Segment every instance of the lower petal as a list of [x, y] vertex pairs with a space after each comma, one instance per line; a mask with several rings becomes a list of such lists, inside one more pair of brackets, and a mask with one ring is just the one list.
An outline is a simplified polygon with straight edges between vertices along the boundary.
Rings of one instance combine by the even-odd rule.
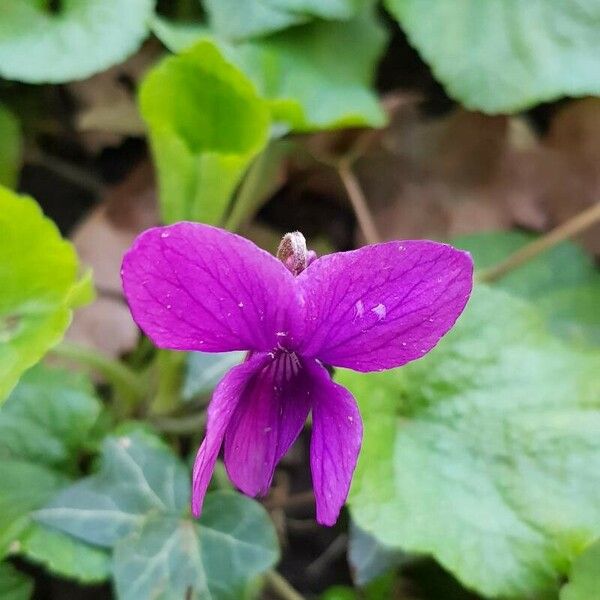
[[266, 494], [270, 486], [276, 465], [299, 435], [306, 420], [310, 407], [311, 382], [308, 378], [306, 366], [295, 354], [282, 351], [260, 370], [248, 384], [232, 417], [225, 435], [225, 463], [230, 478], [239, 489], [248, 495], [253, 496]]
[[193, 473], [192, 512], [195, 517], [200, 516], [202, 505], [227, 428], [244, 391], [248, 384], [270, 359], [268, 354], [257, 354], [245, 362], [231, 369], [216, 386], [208, 411], [206, 436], [200, 447], [196, 456]]
[[334, 524], [347, 497], [362, 441], [362, 421], [355, 400], [347, 389], [333, 382], [328, 372], [316, 362], [311, 366], [312, 392], [312, 405], [313, 425], [310, 452], [311, 468], [316, 504], [317, 521], [321, 524], [330, 526]]

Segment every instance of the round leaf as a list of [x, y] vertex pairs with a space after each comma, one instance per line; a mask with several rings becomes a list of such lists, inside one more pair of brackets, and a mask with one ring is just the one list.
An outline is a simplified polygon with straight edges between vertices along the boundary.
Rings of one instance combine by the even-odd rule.
[[560, 593], [560, 600], [590, 600], [596, 597], [600, 594], [600, 539], [593, 544], [580, 556], [575, 561], [570, 574], [570, 580], [568, 584], [563, 587]]
[[62, 0], [56, 12], [50, 10], [48, 2], [37, 0], [3, 0], [0, 6], [0, 75], [5, 78], [34, 83], [59, 83], [88, 77], [122, 61], [135, 52], [147, 35], [154, 6], [154, 0], [130, 0], [125, 4], [119, 0]]
[[33, 590], [34, 584], [30, 577], [20, 572], [7, 562], [0, 564], [0, 597], [4, 600], [30, 600]]

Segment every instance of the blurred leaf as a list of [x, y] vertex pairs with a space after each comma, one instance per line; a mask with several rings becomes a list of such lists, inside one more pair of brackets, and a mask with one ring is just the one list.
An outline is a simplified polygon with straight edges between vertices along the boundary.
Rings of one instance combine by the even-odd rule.
[[31, 512], [48, 502], [56, 492], [68, 484], [68, 478], [60, 473], [41, 465], [18, 459], [3, 459], [0, 465], [0, 476], [2, 483], [0, 491], [0, 555], [4, 556], [10, 551], [18, 551], [20, 547], [18, 541], [21, 535], [25, 534], [30, 523]]
[[0, 597], [4, 600], [29, 600], [33, 592], [34, 584], [30, 577], [22, 573], [16, 569], [9, 563], [0, 563]]
[[359, 586], [363, 586], [392, 569], [397, 567], [407, 560], [407, 555], [400, 550], [383, 545], [376, 537], [351, 522], [349, 542], [348, 557], [352, 572], [353, 581]]
[[256, 502], [235, 494], [218, 492], [207, 495], [201, 520], [195, 521], [187, 516], [189, 500], [189, 473], [178, 459], [158, 438], [133, 430], [130, 435], [107, 439], [104, 445], [100, 472], [78, 482], [54, 498], [46, 507], [35, 514], [38, 521], [93, 544], [114, 548], [112, 571], [119, 598], [135, 600], [158, 598], [166, 600], [183, 598], [189, 587], [197, 594], [218, 600], [241, 597], [240, 592], [249, 581], [274, 563], [278, 555], [275, 533], [266, 513]]
[[358, 525], [386, 544], [413, 552], [430, 553], [465, 584], [489, 596], [528, 596], [556, 586], [573, 558], [600, 533], [600, 354], [571, 349], [550, 335], [534, 307], [504, 293], [479, 286], [455, 328], [428, 356], [403, 368], [368, 376], [341, 370], [339, 381], [349, 387], [360, 403], [365, 425], [364, 443], [350, 498], [352, 516]]
[[60, 2], [56, 15], [48, 6], [48, 2], [37, 0], [4, 0], [0, 6], [0, 75], [5, 78], [34, 83], [59, 83], [88, 77], [122, 61], [137, 50], [148, 33], [149, 21], [154, 9], [154, 0], [129, 0], [125, 11], [122, 3], [118, 0], [84, 0]]
[[341, 20], [350, 19], [357, 11], [361, 0], [247, 0], [241, 3], [236, 0], [206, 0], [205, 4], [211, 27], [218, 35], [228, 40], [237, 41], [273, 33], [309, 21], [315, 17], [320, 17], [324, 19]]
[[235, 0], [205, 0], [206, 9], [212, 29], [226, 39], [237, 40], [271, 33], [306, 21], [307, 17], [287, 10], [285, 7], [279, 7], [263, 0], [246, 0], [242, 3]]
[[25, 374], [0, 411], [0, 491], [0, 552], [23, 554], [34, 561], [46, 564], [49, 569], [66, 577], [87, 581], [98, 581], [106, 578], [106, 554], [87, 545], [47, 529], [31, 521], [31, 513], [45, 504], [60, 490], [70, 483], [65, 472], [75, 473], [80, 452], [91, 444], [90, 436], [100, 413], [100, 405], [94, 394], [92, 384], [83, 377], [64, 370], [51, 369], [38, 365]]
[[114, 556], [114, 573], [117, 592], [122, 600], [136, 600], [159, 597], [165, 600], [178, 600], [184, 597], [189, 587], [201, 598], [227, 599], [242, 598], [247, 583], [274, 564], [278, 558], [277, 543], [274, 532], [266, 514], [260, 505], [239, 495], [225, 492], [215, 492], [207, 496], [200, 522], [169, 516], [149, 517], [140, 528], [117, 544]]
[[38, 205], [30, 198], [18, 195], [0, 186], [0, 234], [2, 241], [0, 248], [0, 402], [7, 396], [23, 372], [41, 359], [43, 355], [61, 339], [71, 319], [72, 290], [77, 284], [78, 261], [73, 246], [62, 238], [55, 224], [43, 215]]
[[21, 159], [21, 139], [19, 123], [9, 110], [0, 104], [0, 184], [10, 188], [14, 188], [17, 182]]
[[[522, 297], [535, 301], [537, 307], [548, 317], [550, 328], [557, 334], [573, 342], [600, 344], [600, 276], [591, 259], [581, 248], [569, 242], [564, 242], [540, 255], [498, 280], [494, 285]], [[464, 236], [454, 239], [451, 243], [472, 253], [477, 269], [483, 269], [495, 265], [520, 248], [534, 240], [535, 236], [517, 232], [499, 232]]]
[[[387, 42], [387, 33], [379, 23], [372, 9], [367, 7], [350, 20], [343, 22], [317, 21], [262, 38], [235, 44], [212, 38], [230, 60], [250, 78], [264, 97], [269, 99], [274, 119], [300, 131], [341, 128], [353, 126], [383, 126], [387, 119], [371, 86], [376, 65]], [[162, 20], [155, 24], [155, 33], [174, 53], [189, 48], [194, 26], [187, 24], [182, 26]], [[353, 48], [353, 60], [340, 61], [340, 48]], [[210, 33], [198, 28], [200, 39], [210, 38]]]
[[597, 597], [600, 593], [600, 539], [587, 548], [584, 553], [576, 559], [571, 570], [569, 583], [564, 586], [560, 593], [560, 600], [590, 600]]
[[198, 352], [190, 352], [187, 356], [187, 361], [182, 393], [184, 399], [189, 400], [201, 395], [211, 393], [217, 383], [229, 369], [241, 362], [245, 356], [245, 352], [210, 353]]
[[597, 57], [600, 51], [600, 6], [596, 0], [525, 2], [510, 0], [464, 0], [460, 3], [453, 0], [386, 0], [385, 4], [407, 33], [409, 39], [432, 69], [437, 78], [446, 86], [448, 93], [469, 108], [492, 113], [513, 112], [565, 96], [596, 95], [600, 93], [600, 80], [594, 75], [597, 71]]
[[78, 453], [90, 443], [89, 435], [99, 416], [101, 407], [95, 396], [92, 384], [84, 376], [60, 369], [49, 369], [41, 364], [26, 373], [19, 384], [8, 398], [0, 413], [0, 455], [3, 459], [16, 458], [35, 464], [73, 472], [78, 458]]
[[21, 538], [19, 546], [19, 553], [25, 555], [30, 561], [44, 565], [51, 572], [57, 575], [89, 584], [105, 581], [110, 575], [110, 556], [103, 550], [80, 541], [66, 534], [33, 523]]
[[358, 598], [357, 592], [351, 587], [347, 586], [336, 585], [329, 588], [320, 596], [321, 600], [357, 600]]
[[182, 55], [167, 58], [148, 74], [141, 87], [140, 98], [141, 113], [148, 125], [159, 177], [162, 217], [167, 222], [189, 219], [215, 224], [220, 221], [235, 188], [252, 158], [267, 144], [269, 116], [266, 102], [257, 96], [252, 84], [239, 70], [224, 59], [216, 46], [207, 40], [200, 42]]

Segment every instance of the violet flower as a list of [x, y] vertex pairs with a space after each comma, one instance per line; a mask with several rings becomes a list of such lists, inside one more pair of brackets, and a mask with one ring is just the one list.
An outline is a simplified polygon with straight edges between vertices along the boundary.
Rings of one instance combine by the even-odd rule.
[[333, 525], [345, 501], [361, 445], [362, 425], [356, 402], [348, 390], [333, 382], [326, 366], [344, 367], [363, 372], [378, 371], [401, 366], [426, 354], [452, 326], [464, 308], [471, 292], [473, 264], [469, 255], [450, 246], [429, 241], [395, 241], [367, 246], [351, 252], [336, 253], [313, 259], [300, 233], [286, 235], [279, 250], [279, 260], [238, 235], [207, 225], [183, 222], [142, 232], [124, 258], [122, 272], [124, 290], [135, 321], [158, 347], [176, 350], [215, 352], [248, 350], [247, 360], [229, 371], [216, 387], [209, 407], [206, 436], [198, 452], [193, 473], [192, 512], [198, 517], [221, 446], [228, 475], [238, 488], [249, 496], [266, 495], [276, 466], [300, 433], [308, 415], [312, 411], [310, 458], [318, 523]]

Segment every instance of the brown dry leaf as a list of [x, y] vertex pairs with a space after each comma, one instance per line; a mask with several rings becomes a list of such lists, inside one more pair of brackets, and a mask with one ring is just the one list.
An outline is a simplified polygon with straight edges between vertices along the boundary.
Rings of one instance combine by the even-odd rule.
[[158, 223], [157, 202], [152, 167], [148, 161], [139, 166], [118, 186], [108, 193], [105, 199], [74, 231], [72, 239], [83, 265], [93, 269], [97, 298], [93, 303], [75, 312], [74, 318], [66, 337], [70, 340], [98, 350], [114, 358], [134, 348], [138, 338], [138, 330], [121, 295], [120, 268], [123, 255], [138, 233]]
[[83, 145], [92, 153], [96, 153], [108, 146], [118, 145], [125, 136], [144, 136], [145, 128], [136, 106], [135, 90], [144, 73], [153, 65], [163, 52], [161, 46], [154, 40], [148, 40], [139, 51], [126, 61], [86, 80], [69, 83], [68, 89], [74, 97], [79, 107], [74, 117], [76, 129], [80, 132]]

